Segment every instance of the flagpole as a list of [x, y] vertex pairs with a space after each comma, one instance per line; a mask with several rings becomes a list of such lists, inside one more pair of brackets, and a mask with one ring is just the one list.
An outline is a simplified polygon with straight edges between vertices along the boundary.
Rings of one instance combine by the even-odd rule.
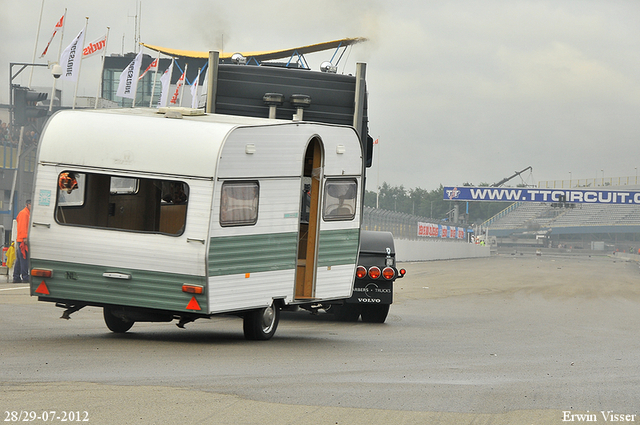
[[184, 88], [187, 82], [187, 75], [188, 63], [185, 63], [184, 76], [185, 77], [181, 88], [180, 99], [179, 106], [182, 106]]
[[159, 61], [160, 57], [160, 53], [158, 50], [156, 66], [156, 70], [154, 76], [150, 101], [149, 106], [151, 108], [153, 104], [153, 99], [155, 92], [155, 88], [157, 80], [157, 75], [160, 68], [159, 67], [160, 62]]
[[[32, 63], [36, 63], [35, 62], [37, 51], [37, 47], [39, 36], [40, 31], [44, 5], [44, 0], [42, 0], [40, 14], [39, 21], [36, 34], [36, 39], [35, 39], [33, 56]], [[34, 67], [31, 67], [29, 80], [28, 87], [31, 88], [32, 79]]]
[[[138, 90], [137, 81], [139, 77], [139, 73], [138, 71], [138, 75], [134, 75], [134, 77], [136, 80], [135, 89], [133, 94], [132, 105], [132, 106], [130, 107], [135, 108], [135, 104]], [[134, 51], [135, 53], [135, 48]], [[134, 60], [135, 62], [135, 59]]]
[[72, 109], [75, 109], [76, 103], [77, 94], [79, 83], [80, 73], [81, 71], [82, 57], [84, 49], [86, 37], [86, 29], [87, 31], [89, 17], [84, 18], [86, 19], [85, 26], [83, 32], [83, 43], [80, 50], [79, 50], [78, 54], [80, 54], [80, 61], [78, 65], [78, 70], [77, 79], [76, 79], [74, 92], [73, 103]]
[[105, 59], [107, 48], [109, 36], [110, 27], [107, 27], [107, 31], [105, 39], [105, 44], [103, 53], [102, 58], [102, 62], [100, 74], [99, 76], [98, 87], [95, 100], [94, 109], [98, 109], [98, 103], [102, 86], [102, 82], [104, 70]]
[[[62, 50], [64, 30], [66, 23], [66, 16], [67, 10], [66, 7], [64, 11], [61, 31], [58, 54], [57, 55], [58, 61], [57, 59], [58, 66], [60, 62], [60, 57]], [[58, 78], [54, 78], [51, 95], [49, 108], [49, 112], [52, 112], [53, 103], [55, 96], [56, 84]], [[60, 99], [60, 107], [62, 104], [62, 99]]]

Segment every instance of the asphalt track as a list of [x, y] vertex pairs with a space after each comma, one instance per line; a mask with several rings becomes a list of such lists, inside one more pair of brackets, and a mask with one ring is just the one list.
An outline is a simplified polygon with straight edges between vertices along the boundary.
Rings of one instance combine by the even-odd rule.
[[222, 424], [557, 424], [590, 420], [602, 423], [607, 412], [640, 423], [640, 340], [640, 273], [639, 264], [604, 255], [537, 255], [508, 253], [489, 258], [402, 264], [408, 271], [407, 277], [397, 282], [390, 316], [384, 325], [333, 322], [329, 315], [312, 316], [305, 312], [284, 314], [275, 337], [267, 342], [244, 341], [240, 319], [224, 317], [194, 322], [184, 330], [167, 323], [138, 323], [125, 336], [108, 333], [99, 308], [88, 308], [74, 314], [69, 321], [57, 319], [62, 312], [51, 304], [37, 302], [22, 285], [0, 283], [0, 405], [3, 422], [12, 422], [11, 412], [79, 412], [86, 423], [105, 424], [208, 423]]

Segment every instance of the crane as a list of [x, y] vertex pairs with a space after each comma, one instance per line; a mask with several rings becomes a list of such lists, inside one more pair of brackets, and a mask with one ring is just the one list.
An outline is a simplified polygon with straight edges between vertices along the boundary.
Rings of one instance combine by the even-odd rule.
[[533, 167], [529, 166], [528, 167], [506, 178], [505, 178], [498, 182], [491, 185], [490, 187], [499, 187], [510, 180], [520, 175], [526, 171], [531, 170], [532, 172], [532, 168]]

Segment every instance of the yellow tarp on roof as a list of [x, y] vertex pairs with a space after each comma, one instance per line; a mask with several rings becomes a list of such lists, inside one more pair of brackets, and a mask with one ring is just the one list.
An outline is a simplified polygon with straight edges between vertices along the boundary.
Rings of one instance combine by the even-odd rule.
[[[296, 53], [303, 54], [312, 53], [350, 45], [366, 41], [366, 38], [347, 38], [343, 39], [299, 47], [280, 50], [269, 51], [221, 53], [220, 59], [229, 59], [233, 54], [238, 53], [242, 54], [245, 58], [254, 58], [259, 61], [263, 61], [286, 58], [291, 56]], [[178, 57], [205, 59], [209, 57], [209, 52], [205, 52], [175, 49], [151, 45], [145, 43], [141, 43], [144, 47], [164, 54], [169, 56]]]

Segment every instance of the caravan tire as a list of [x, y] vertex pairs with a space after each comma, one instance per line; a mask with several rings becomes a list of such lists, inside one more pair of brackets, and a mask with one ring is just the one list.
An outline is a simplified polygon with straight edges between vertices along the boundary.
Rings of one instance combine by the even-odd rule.
[[270, 306], [265, 308], [251, 311], [245, 314], [243, 320], [244, 337], [249, 340], [268, 340], [272, 338], [276, 331], [279, 322], [280, 310], [278, 306], [273, 303]]
[[133, 321], [125, 320], [113, 314], [110, 308], [104, 306], [103, 313], [106, 326], [107, 325], [108, 329], [115, 333], [124, 333], [128, 331], [132, 327], [135, 322]]
[[361, 313], [363, 322], [372, 323], [384, 323], [387, 317], [389, 310], [389, 304], [384, 304], [382, 305], [366, 305], [362, 306], [362, 311]]

